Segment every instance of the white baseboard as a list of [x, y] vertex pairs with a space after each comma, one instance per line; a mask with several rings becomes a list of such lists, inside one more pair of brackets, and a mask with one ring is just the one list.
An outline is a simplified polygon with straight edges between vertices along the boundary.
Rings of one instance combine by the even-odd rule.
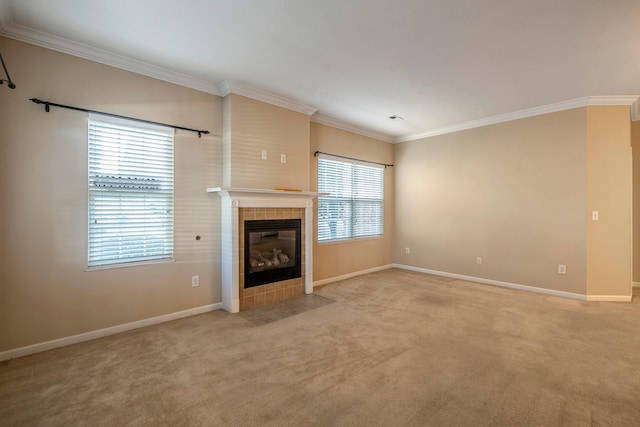
[[69, 345], [83, 342], [147, 326], [153, 325], [195, 315], [222, 309], [222, 303], [217, 303], [208, 305], [141, 320], [75, 335], [18, 348], [2, 352], [0, 352], [0, 362], [3, 361]]
[[593, 301], [616, 302], [629, 302], [633, 300], [631, 295], [627, 296], [621, 295], [587, 295], [586, 298], [587, 301]]
[[393, 264], [393, 267], [413, 271], [468, 281], [498, 286], [513, 289], [544, 294], [549, 295], [586, 301], [588, 299], [585, 295], [530, 286], [506, 282], [463, 275], [416, 267], [399, 264]]
[[350, 273], [339, 276], [337, 276], [330, 278], [317, 281], [314, 281], [313, 286], [319, 286], [343, 280], [362, 275], [380, 271], [388, 269], [393, 268], [392, 264], [385, 265], [368, 269]]

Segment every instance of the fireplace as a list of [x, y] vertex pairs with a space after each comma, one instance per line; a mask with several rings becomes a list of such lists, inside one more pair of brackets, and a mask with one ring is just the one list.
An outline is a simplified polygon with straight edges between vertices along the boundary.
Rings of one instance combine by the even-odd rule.
[[273, 219], [271, 220], [253, 220], [244, 222], [244, 289], [256, 286], [301, 277], [301, 219]]
[[[300, 295], [313, 293], [313, 199], [321, 193], [302, 191], [215, 187], [206, 191], [219, 194], [221, 201], [222, 260], [222, 300], [223, 308], [232, 313], [272, 302], [280, 301]], [[244, 222], [256, 220], [272, 220], [276, 219], [301, 219], [301, 252], [298, 258], [301, 269], [301, 277], [250, 287], [244, 287], [245, 271], [245, 261], [244, 254], [245, 234]]]

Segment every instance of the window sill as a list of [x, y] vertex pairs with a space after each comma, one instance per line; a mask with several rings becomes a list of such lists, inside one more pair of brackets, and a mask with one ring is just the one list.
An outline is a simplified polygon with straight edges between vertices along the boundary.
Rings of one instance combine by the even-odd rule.
[[171, 263], [176, 261], [172, 258], [170, 259], [164, 259], [144, 261], [139, 261], [124, 263], [111, 264], [95, 266], [88, 266], [84, 271], [92, 271], [112, 269], [120, 268], [141, 266], [148, 265], [156, 264]]
[[355, 238], [351, 238], [336, 240], [326, 241], [320, 242], [316, 241], [316, 244], [319, 246], [331, 245], [349, 243], [354, 243], [363, 241], [376, 240], [384, 239], [385, 235], [380, 235], [378, 236], [361, 237]]

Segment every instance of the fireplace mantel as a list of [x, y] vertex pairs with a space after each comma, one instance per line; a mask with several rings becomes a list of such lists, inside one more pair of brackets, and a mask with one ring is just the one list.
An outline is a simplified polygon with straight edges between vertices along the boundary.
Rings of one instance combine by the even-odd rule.
[[240, 208], [305, 208], [305, 259], [306, 269], [304, 286], [306, 295], [313, 293], [313, 200], [316, 196], [326, 194], [314, 192], [224, 187], [207, 188], [207, 192], [216, 193], [221, 197], [222, 204], [221, 208], [222, 260], [222, 301], [224, 309], [234, 314], [240, 310], [239, 293], [239, 217], [238, 212]]
[[[311, 200], [317, 196], [326, 193], [322, 193], [303, 191], [293, 191], [265, 189], [246, 188], [224, 187], [216, 187], [214, 188], [208, 188], [207, 191], [217, 193], [224, 198], [226, 197], [237, 200], [240, 202], [249, 202], [251, 206], [240, 206], [243, 207], [262, 207], [255, 204], [264, 201], [268, 206], [267, 207], [273, 207], [274, 199], [292, 200], [301, 201]], [[297, 203], [295, 207], [304, 207], [306, 204]]]

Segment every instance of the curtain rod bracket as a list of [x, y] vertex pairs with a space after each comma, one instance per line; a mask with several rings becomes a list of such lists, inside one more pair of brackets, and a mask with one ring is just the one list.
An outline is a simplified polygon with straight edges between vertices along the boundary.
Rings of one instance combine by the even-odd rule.
[[0, 55], [0, 61], [5, 73], [6, 77], [6, 79], [0, 79], [0, 85], [1, 85], [5, 82], [7, 82], [8, 87], [11, 89], [15, 89], [16, 87], [15, 83], [12, 81], [10, 77], [3, 58], [1, 54]]
[[30, 98], [29, 100], [37, 104], [44, 104], [45, 112], [50, 112], [50, 106], [49, 102], [42, 101], [36, 98]]

